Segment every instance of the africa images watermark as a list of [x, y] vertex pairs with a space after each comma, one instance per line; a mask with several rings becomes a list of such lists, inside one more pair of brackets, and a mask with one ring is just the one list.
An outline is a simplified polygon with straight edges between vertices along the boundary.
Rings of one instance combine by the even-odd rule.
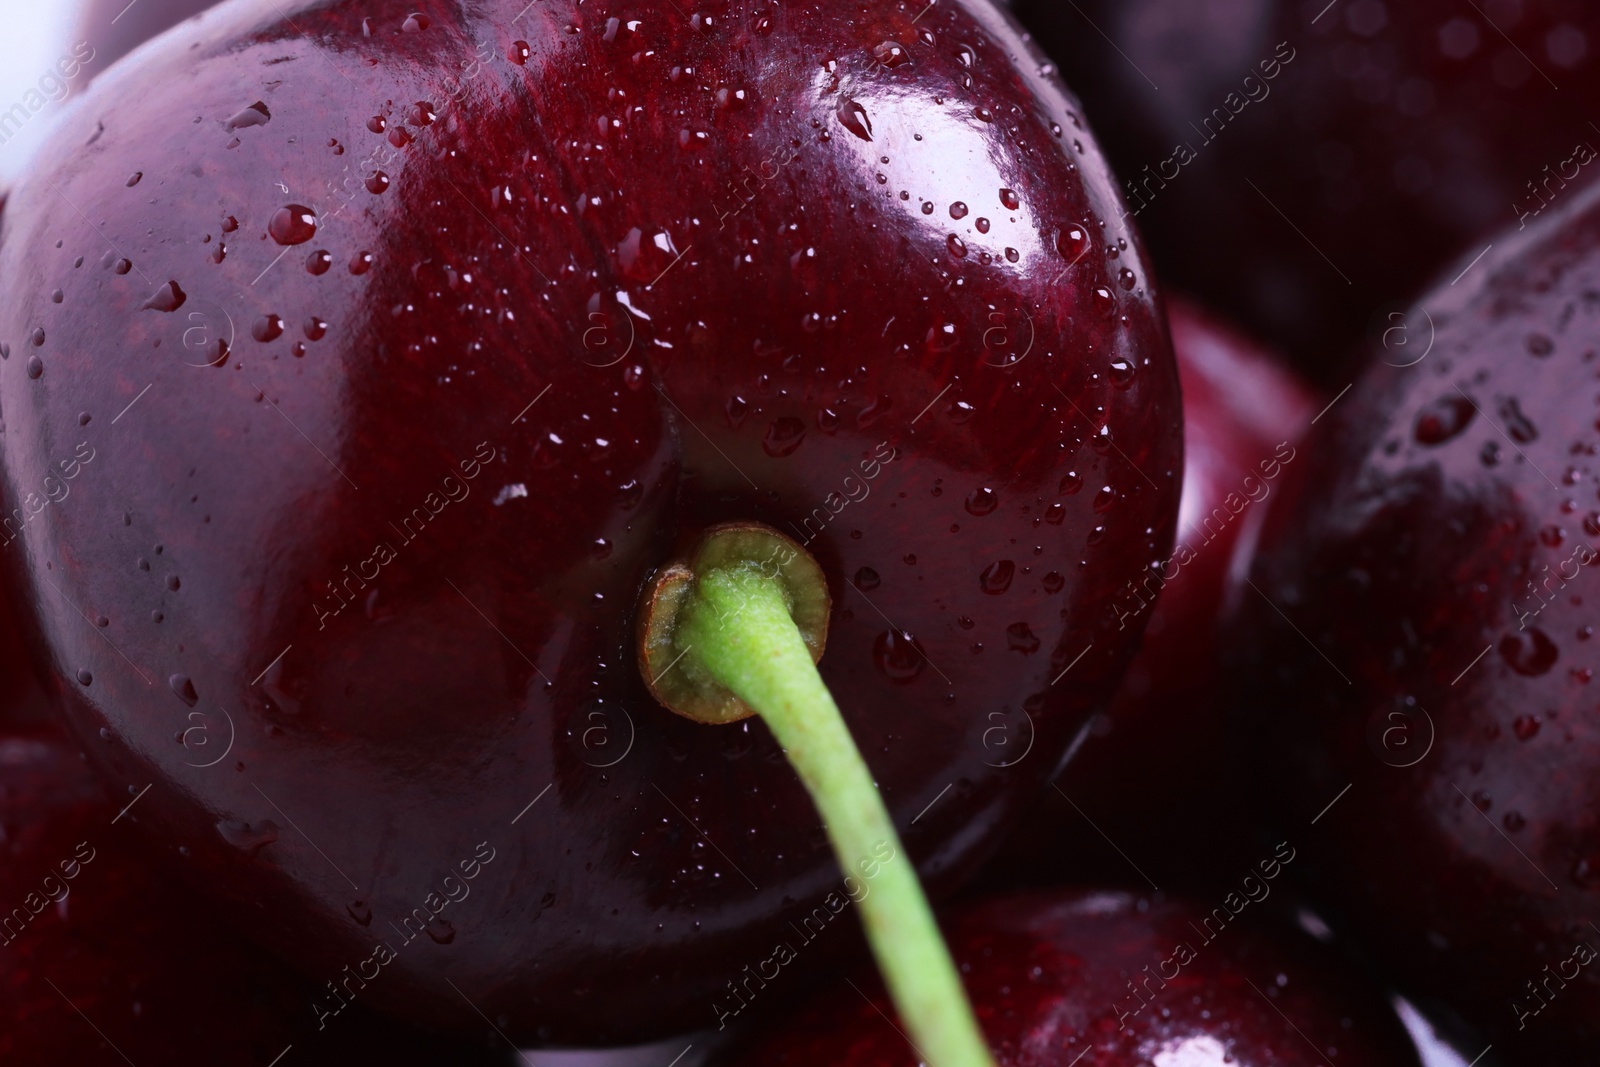
[[[895, 846], [886, 840], [874, 845], [873, 854], [858, 861], [859, 879], [852, 873], [843, 879], [843, 893], [832, 889], [811, 912], [802, 919], [799, 927], [790, 924], [799, 936], [798, 946], [803, 947], [816, 939], [831, 922], [851, 903], [860, 904], [872, 890], [869, 884], [881, 872], [882, 866], [896, 859]], [[741, 1013], [767, 983], [777, 979], [783, 967], [797, 958], [796, 948], [787, 941], [778, 941], [768, 957], [742, 969], [739, 981], [729, 980], [725, 986], [733, 999], [730, 1007], [714, 1001], [712, 1008], [717, 1017], [720, 1030], [725, 1029], [729, 1020]]]
[[1543, 176], [1538, 185], [1531, 179], [1525, 183], [1533, 201], [1537, 202], [1537, 208], [1531, 205], [1526, 209], [1519, 208], [1515, 201], [1511, 206], [1519, 221], [1519, 230], [1525, 229], [1527, 220], [1539, 215], [1568, 184], [1578, 178], [1581, 167], [1594, 160], [1597, 154], [1594, 148], [1586, 142], [1581, 142], [1574, 147], [1571, 156], [1556, 165], [1557, 173], [1551, 173], [1551, 166], [1547, 164], [1543, 169]]
[[[1296, 850], [1286, 842], [1280, 842], [1274, 849], [1273, 857], [1258, 861], [1259, 877], [1253, 872], [1242, 879], [1239, 891], [1228, 891], [1221, 906], [1212, 909], [1211, 914], [1201, 920], [1201, 927], [1196, 928], [1202, 949], [1218, 938], [1230, 923], [1252, 903], [1261, 903], [1271, 894], [1270, 882], [1296, 857]], [[1134, 1006], [1128, 1009], [1112, 1004], [1119, 1030], [1125, 1029], [1129, 1019], [1135, 1018], [1156, 999], [1156, 994], [1165, 988], [1168, 982], [1176, 980], [1183, 968], [1198, 956], [1198, 950], [1186, 941], [1177, 944], [1171, 954], [1156, 964], [1156, 973], [1152, 974], [1148, 965], [1126, 983]]]
[[454, 929], [441, 915], [450, 904], [463, 902], [471, 892], [470, 881], [478, 876], [484, 867], [496, 859], [497, 851], [485, 840], [477, 845], [473, 857], [459, 861], [460, 878], [453, 872], [442, 877], [438, 890], [429, 890], [423, 902], [402, 919], [400, 927], [391, 926], [400, 937], [399, 950], [385, 940], [378, 941], [369, 957], [358, 962], [353, 973], [349, 964], [345, 966], [337, 987], [334, 980], [328, 980], [326, 984], [332, 998], [328, 1005], [314, 1001], [311, 1006], [317, 1018], [319, 1030], [325, 1029], [327, 1020], [338, 1015], [370, 981], [376, 980], [384, 966], [396, 959], [403, 949], [425, 931], [435, 943], [448, 944], [454, 937]]
[[1285, 40], [1277, 45], [1273, 56], [1259, 61], [1260, 78], [1252, 73], [1244, 77], [1239, 90], [1231, 90], [1224, 97], [1222, 103], [1202, 119], [1200, 126], [1191, 125], [1202, 138], [1198, 149], [1186, 141], [1174, 147], [1171, 155], [1155, 164], [1145, 166], [1141, 177], [1124, 180], [1129, 206], [1120, 217], [1137, 216], [1166, 184], [1179, 176], [1181, 169], [1198, 157], [1199, 151], [1216, 139], [1225, 127], [1251, 103], [1264, 101], [1271, 92], [1269, 85], [1298, 54]]
[[73, 47], [70, 53], [62, 56], [37, 79], [36, 85], [25, 92], [21, 99], [0, 113], [0, 147], [9, 143], [29, 120], [45, 108], [47, 104], [63, 100], [70, 94], [70, 82], [80, 74], [83, 68], [95, 58], [95, 49], [86, 41], [79, 41]]

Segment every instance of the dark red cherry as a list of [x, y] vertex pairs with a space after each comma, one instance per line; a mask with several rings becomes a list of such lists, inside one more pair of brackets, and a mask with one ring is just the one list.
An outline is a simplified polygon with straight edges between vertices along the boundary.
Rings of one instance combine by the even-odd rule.
[[1069, 4], [1046, 0], [1019, 0], [1016, 11], [1082, 94], [1091, 116], [1119, 116], [1101, 130], [1132, 210], [1151, 242], [1161, 275], [1245, 323], [1334, 392], [1349, 382], [1362, 347], [1378, 347], [1400, 311], [1435, 277], [1445, 284], [1498, 237], [1566, 205], [1596, 172], [1600, 141], [1589, 102], [1600, 92], [1600, 10], [1568, 0], [1457, 3], [1453, 0], [1344, 0], [1336, 4], [1287, 0], [1142, 0]]
[[[704, 727], [657, 708], [636, 669], [634, 606], [650, 573], [711, 522], [761, 522], [801, 540], [823, 566], [835, 606], [822, 670], [935, 892], [960, 882], [1053, 772], [1085, 718], [1108, 695], [1133, 647], [1111, 609], [1116, 590], [1170, 544], [1181, 456], [1177, 381], [1141, 249], [1074, 101], [1000, 10], [979, 0], [918, 9], [734, 1], [680, 14], [656, 4], [257, 2], [226, 5], [163, 36], [86, 91], [6, 205], [0, 259], [0, 289], [6, 502], [32, 513], [9, 556], [65, 714], [117, 789], [154, 783], [140, 815], [252, 934], [318, 979], [372, 957], [375, 930], [400, 940], [368, 1002], [417, 1020], [478, 1029], [486, 1015], [517, 1041], [620, 1041], [714, 1024], [715, 991], [838, 875], [812, 804], [760, 723]], [[1011, 766], [992, 749], [993, 714], [1035, 734], [1030, 756]], [[180, 738], [197, 715], [234, 743], [215, 767]], [[169, 281], [186, 297], [171, 312], [143, 307]], [[285, 335], [247, 336], [263, 320]]]
[[[999, 1067], [1066, 1067], [1079, 1061], [1109, 1067], [1326, 1067], [1327, 1063], [1387, 1067], [1414, 1067], [1418, 1060], [1403, 1028], [1380, 995], [1327, 948], [1299, 931], [1277, 927], [1268, 909], [1237, 890], [1211, 907], [1203, 903], [1080, 890], [996, 897], [957, 913], [944, 926]], [[791, 1020], [777, 1024], [730, 1062], [742, 1065], [828, 1064], [837, 1067], [912, 1067], [920, 1061], [894, 1023], [893, 1009], [869, 976], [852, 976], [814, 999]], [[1263, 902], [1284, 884], [1286, 864], [1295, 862], [1296, 848], [1286, 843], [1265, 851], [1240, 879], [1251, 895]]]
[[[1231, 673], [1252, 689], [1241, 728], [1255, 754], [1244, 775], [1280, 818], [1319, 817], [1320, 844], [1305, 850], [1316, 884], [1399, 977], [1478, 1023], [1509, 1063], [1569, 1062], [1590, 1056], [1600, 1041], [1600, 830], [1600, 724], [1594, 690], [1596, 595], [1597, 360], [1600, 332], [1592, 295], [1600, 288], [1600, 193], [1588, 190], [1523, 232], [1507, 231], [1455, 286], [1446, 281], [1409, 316], [1437, 330], [1431, 353], [1408, 367], [1374, 363], [1306, 441], [1304, 462], [1272, 509], [1249, 588], [1239, 594], [1244, 626], [1225, 643], [1237, 655]], [[1432, 433], [1438, 413], [1459, 401], [1468, 407], [1453, 434]]]

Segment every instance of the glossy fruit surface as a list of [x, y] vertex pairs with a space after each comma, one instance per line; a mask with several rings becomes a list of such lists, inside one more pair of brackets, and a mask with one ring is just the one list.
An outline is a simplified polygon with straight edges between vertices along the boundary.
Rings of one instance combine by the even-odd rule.
[[1442, 285], [1411, 318], [1436, 329], [1431, 353], [1408, 368], [1375, 364], [1304, 446], [1309, 460], [1271, 511], [1252, 579], [1259, 591], [1242, 593], [1247, 625], [1234, 641], [1237, 677], [1254, 688], [1243, 728], [1259, 745], [1251, 775], [1263, 800], [1284, 820], [1318, 813], [1326, 844], [1304, 850], [1318, 885], [1400, 976], [1474, 1020], [1513, 1064], [1588, 1058], [1600, 1041], [1600, 967], [1589, 964], [1600, 945], [1593, 923], [1600, 896], [1600, 727], [1595, 714], [1594, 571], [1600, 516], [1596, 509], [1596, 387], [1600, 333], [1594, 294], [1600, 287], [1600, 191], [1589, 191], [1521, 235], [1508, 235], [1455, 286]]
[[133, 825], [138, 804], [134, 797], [110, 798], [66, 739], [51, 727], [8, 727], [0, 735], [0, 858], [0, 1058], [19, 1067], [53, 1064], [214, 1064], [258, 1067], [293, 1049], [295, 1063], [332, 1064], [377, 1057], [390, 1064], [490, 1062], [473, 1052], [365, 1018], [357, 1008], [318, 1031], [310, 1007], [320, 992], [230, 934], [207, 906], [178, 888], [152, 860], [151, 850]]
[[[26, 511], [12, 553], [47, 649], [51, 683], [95, 761], [120, 785], [154, 783], [142, 815], [256, 936], [323, 981], [391, 946], [366, 1002], [449, 1025], [480, 1026], [479, 1009], [517, 1040], [611, 1041], [714, 1024], [725, 985], [840, 879], [809, 800], [759, 723], [705, 728], [654, 707], [634, 666], [633, 611], [643, 580], [683, 540], [711, 521], [756, 520], [794, 534], [822, 562], [836, 607], [822, 668], [912, 850], [936, 889], [960, 879], [1049, 775], [1132, 651], [1110, 598], [1169, 543], [1181, 460], [1176, 376], [1142, 256], [1074, 102], [994, 7], [713, 4], [684, 15], [652, 5], [231, 3], [177, 29], [98, 80], [6, 207], [0, 241], [6, 500]], [[1021, 763], [997, 747], [1005, 734], [1033, 741]], [[852, 944], [839, 932], [795, 973]]]
[[1015, 9], [1081, 94], [1091, 116], [1119, 116], [1101, 129], [1116, 171], [1138, 191], [1128, 198], [1164, 277], [1238, 319], [1335, 392], [1349, 382], [1362, 342], [1382, 336], [1389, 312], [1416, 297], [1459, 253], [1470, 259], [1522, 216], [1558, 208], [1595, 174], [1600, 138], [1590, 104], [1600, 90], [1600, 11], [1580, 0], [1497, 0], [1462, 5], [1449, 0], [1350, 0], [1333, 5], [1276, 0], [1142, 0], [1081, 4], [1020, 0]]
[[141, 0], [131, 5], [125, 0], [87, 0], [77, 18], [74, 41], [83, 40], [94, 47], [94, 60], [87, 70], [91, 78], [106, 70], [119, 58], [151, 37], [213, 5], [213, 0]]
[[[1145, 886], [1145, 879], [1193, 888], [1234, 875], [1242, 851], [1255, 847], [1236, 777], [1223, 771], [1230, 763], [1220, 620], [1230, 571], [1246, 564], [1268, 502], [1295, 463], [1304, 461], [1298, 443], [1317, 406], [1309, 390], [1259, 347], [1188, 300], [1168, 298], [1167, 309], [1184, 395], [1184, 477], [1175, 547], [1158, 571], [1126, 585], [1115, 602], [1118, 619], [1131, 627], [1147, 621], [1140, 648], [1107, 711], [1097, 718], [1088, 739], [1011, 839], [991, 877], [1034, 883], [1067, 880]], [[1236, 827], [1232, 833], [1218, 833], [1218, 824]]]
[[[1201, 904], [1082, 890], [998, 897], [963, 911], [946, 922], [946, 933], [1000, 1067], [1057, 1067], [1081, 1061], [1111, 1067], [1221, 1067], [1311, 1067], [1328, 1063], [1384, 1067], [1408, 1067], [1417, 1061], [1404, 1031], [1382, 999], [1308, 936], [1283, 929], [1233, 903], [1211, 911]], [[847, 1067], [911, 1067], [919, 1060], [892, 1023], [892, 1007], [863, 976], [812, 1001], [793, 1022], [758, 1040], [736, 1063], [756, 1065], [825, 1064]], [[1295, 851], [1286, 845], [1280, 855], [1260, 860], [1277, 878]], [[1265, 900], [1272, 883], [1253, 873], [1252, 883]]]

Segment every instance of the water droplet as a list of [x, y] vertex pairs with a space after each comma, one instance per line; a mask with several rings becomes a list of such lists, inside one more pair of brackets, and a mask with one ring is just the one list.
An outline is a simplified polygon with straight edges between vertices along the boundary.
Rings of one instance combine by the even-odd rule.
[[1008, 560], [1002, 560], [988, 566], [980, 575], [980, 586], [985, 594], [998, 595], [1008, 591], [1013, 579], [1015, 570], [1014, 562]]
[[1080, 491], [1083, 485], [1083, 478], [1077, 471], [1068, 471], [1061, 479], [1058, 485], [1058, 492], [1063, 495], [1073, 495]]
[[135, 172], [126, 181], [126, 187], [130, 188], [136, 186], [141, 181], [143, 176], [142, 172]]
[[884, 40], [874, 48], [874, 55], [878, 62], [887, 67], [892, 68], [900, 66], [910, 58], [905, 46], [894, 40]]
[[1136, 371], [1135, 365], [1131, 360], [1124, 358], [1118, 358], [1111, 361], [1109, 365], [1110, 377], [1114, 385], [1126, 388], [1134, 378]]
[[315, 213], [309, 208], [296, 204], [292, 204], [279, 208], [269, 221], [268, 230], [270, 236], [278, 244], [287, 246], [300, 244], [310, 240], [316, 234], [317, 220]]
[[166, 582], [167, 588], [171, 591], [178, 591], [181, 585], [181, 581], [178, 575], [172, 575], [167, 578]]
[[1509, 634], [1500, 641], [1499, 651], [1503, 659], [1517, 673], [1527, 676], [1537, 676], [1546, 673], [1558, 660], [1559, 650], [1553, 641], [1538, 628], [1531, 628], [1524, 633]]
[[1526, 350], [1532, 355], [1540, 358], [1549, 356], [1554, 350], [1554, 342], [1547, 336], [1537, 333], [1529, 335], [1525, 341]]
[[402, 31], [409, 33], [421, 32], [429, 27], [431, 19], [425, 14], [418, 12], [409, 15], [402, 24]]
[[1000, 201], [1005, 208], [1009, 210], [1017, 210], [1020, 206], [1020, 198], [1017, 193], [1010, 189], [1006, 188], [1000, 188], [999, 193]]
[[1057, 251], [1070, 261], [1076, 261], [1088, 251], [1091, 241], [1087, 228], [1076, 224], [1071, 224], [1061, 228], [1057, 235], [1056, 245]]
[[1045, 591], [1052, 594], [1060, 591], [1064, 586], [1064, 577], [1057, 572], [1052, 571], [1048, 573], [1042, 581], [1042, 585]]
[[1513, 721], [1513, 732], [1520, 741], [1529, 741], [1539, 733], [1542, 723], [1541, 719], [1534, 715], [1520, 715]]
[[880, 575], [873, 568], [864, 566], [858, 569], [853, 580], [857, 588], [866, 591], [870, 591], [877, 588], [881, 583]]
[[748, 404], [746, 400], [738, 395], [734, 395], [725, 403], [725, 413], [731, 428], [737, 429], [743, 424], [748, 412]]
[[966, 245], [958, 235], [950, 234], [947, 239], [947, 245], [948, 249], [952, 255], [958, 258], [965, 258], [968, 253]]
[[983, 487], [974, 490], [968, 495], [965, 501], [965, 509], [974, 516], [984, 516], [993, 512], [998, 504], [998, 496], [992, 488]]
[[526, 64], [532, 53], [530, 45], [525, 40], [517, 40], [512, 43], [507, 57], [517, 65], [521, 66]]
[[228, 120], [226, 127], [229, 132], [242, 128], [252, 127], [266, 124], [271, 118], [269, 109], [262, 101], [258, 100], [239, 111]]
[[175, 280], [170, 280], [162, 286], [142, 305], [142, 309], [151, 310], [167, 313], [174, 312], [184, 304], [187, 295]]
[[780, 417], [770, 423], [763, 441], [763, 449], [769, 456], [780, 457], [791, 455], [800, 445], [807, 429], [801, 419], [790, 417]]
[[316, 250], [308, 258], [306, 266], [308, 273], [321, 276], [331, 268], [332, 256], [327, 250]]
[[879, 634], [874, 642], [873, 657], [877, 666], [888, 678], [897, 683], [909, 683], [919, 675], [926, 661], [919, 644], [913, 636], [905, 632], [892, 629]]
[[836, 107], [836, 114], [840, 122], [853, 134], [865, 141], [872, 141], [872, 128], [870, 119], [864, 107], [853, 99], [846, 97], [840, 100]]
[[326, 335], [328, 328], [328, 323], [315, 316], [310, 316], [305, 321], [303, 328], [307, 340], [316, 341], [321, 339]]
[[1093, 501], [1093, 508], [1096, 513], [1103, 513], [1109, 510], [1115, 503], [1117, 496], [1115, 489], [1109, 485], [1104, 485], [1097, 493]]
[[76, 677], [79, 683], [84, 686], [88, 686], [92, 684], [93, 678], [92, 673], [86, 669], [79, 669], [76, 673]]
[[1506, 830], [1511, 833], [1517, 833], [1525, 827], [1526, 823], [1526, 819], [1520, 812], [1513, 810], [1509, 810], [1504, 815], [1502, 821]]
[[1134, 272], [1125, 267], [1119, 270], [1118, 275], [1118, 282], [1125, 291], [1131, 291], [1137, 284], [1137, 278]]
[[382, 115], [374, 115], [367, 120], [366, 125], [367, 129], [371, 132], [379, 134], [383, 133], [387, 128], [387, 123], [386, 118]]
[[348, 266], [349, 272], [353, 275], [361, 275], [367, 273], [374, 261], [373, 253], [366, 251], [361, 251], [353, 255]]
[[1114, 317], [1116, 310], [1114, 294], [1105, 286], [1096, 286], [1090, 290], [1091, 305], [1103, 318], [1108, 319]]
[[816, 422], [818, 427], [823, 433], [831, 436], [836, 433], [839, 425], [839, 415], [831, 409], [825, 408], [817, 413]]
[[1414, 437], [1420, 443], [1427, 445], [1438, 445], [1458, 435], [1474, 418], [1476, 409], [1470, 400], [1464, 396], [1457, 394], [1442, 396], [1426, 406], [1419, 412], [1414, 425]]
[[358, 900], [347, 904], [347, 912], [356, 923], [364, 927], [370, 924], [372, 917], [372, 912], [370, 907], [366, 902]]
[[991, 228], [991, 223], [989, 219], [984, 217], [979, 217], [975, 222], [975, 228], [982, 234], [987, 234]]
[[386, 191], [390, 183], [390, 178], [386, 173], [380, 170], [368, 176], [365, 181], [365, 186], [369, 192], [375, 195], [381, 194]]
[[962, 202], [958, 201], [952, 203], [949, 207], [949, 213], [952, 219], [959, 220], [965, 217], [969, 212], [967, 205]]
[[114, 273], [120, 276], [128, 274], [132, 269], [132, 265], [131, 261], [125, 258], [120, 258], [115, 261], [113, 267]]
[[267, 343], [281, 336], [284, 331], [284, 322], [277, 314], [268, 314], [260, 317], [253, 323], [251, 330], [252, 337], [258, 342]]
[[169, 685], [173, 692], [189, 707], [195, 707], [198, 701], [198, 694], [192, 681], [188, 676], [181, 674], [174, 674], [169, 677]]
[[214, 824], [225, 842], [254, 858], [262, 849], [278, 840], [279, 829], [275, 823], [270, 820], [264, 820], [253, 825], [243, 820], [231, 819], [223, 819]]
[[1028, 624], [1024, 622], [1010, 624], [1007, 628], [1008, 649], [1026, 654], [1031, 654], [1037, 651], [1040, 646], [1040, 640], [1031, 630]]
[[42, 360], [37, 355], [29, 357], [26, 366], [26, 371], [28, 378], [36, 380], [42, 376], [44, 370]]
[[1520, 443], [1529, 443], [1537, 439], [1538, 433], [1537, 429], [1530, 419], [1521, 411], [1518, 400], [1514, 397], [1508, 397], [1499, 404], [1499, 412], [1506, 425], [1506, 430], [1513, 439]]
[[442, 945], [449, 944], [454, 940], [455, 932], [449, 920], [437, 916], [430, 920], [425, 928], [428, 935], [434, 942]]

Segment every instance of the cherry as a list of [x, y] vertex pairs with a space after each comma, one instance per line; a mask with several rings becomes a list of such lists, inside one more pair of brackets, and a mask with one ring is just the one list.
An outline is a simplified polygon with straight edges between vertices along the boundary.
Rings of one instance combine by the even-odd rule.
[[[1012, 838], [985, 878], [1002, 883], [1092, 879], [1143, 886], [1145, 878], [1197, 888], [1215, 878], [1229, 880], [1251, 842], [1244, 799], [1218, 768], [1228, 765], [1226, 676], [1219, 624], [1230, 571], [1245, 566], [1266, 508], [1293, 464], [1303, 461], [1298, 441], [1318, 406], [1309, 391], [1268, 353], [1188, 300], [1168, 298], [1167, 309], [1185, 399], [1185, 468], [1176, 545], [1157, 574], [1125, 586], [1115, 608], [1129, 626], [1148, 620], [1141, 647], [1107, 711], [1097, 721], [1082, 748]], [[1216, 833], [1218, 823], [1240, 826], [1232, 836]]]
[[1600, 932], [1592, 927], [1600, 881], [1600, 730], [1595, 717], [1592, 571], [1600, 522], [1595, 516], [1597, 324], [1591, 295], [1600, 284], [1600, 191], [1586, 190], [1524, 232], [1500, 234], [1491, 253], [1425, 298], [1407, 318], [1432, 334], [1431, 351], [1371, 366], [1303, 448], [1308, 459], [1273, 507], [1242, 607], [1234, 675], [1253, 684], [1242, 732], [1257, 746], [1249, 777], [1281, 818], [1318, 815], [1325, 843], [1305, 849], [1317, 886], [1401, 977], [1480, 1024], [1510, 1062], [1560, 1062], [1586, 1058], [1600, 1041]]
[[[1118, 175], [1138, 191], [1128, 199], [1151, 243], [1162, 275], [1238, 318], [1335, 391], [1348, 383], [1358, 339], [1377, 341], [1397, 311], [1461, 254], [1444, 281], [1522, 216], [1558, 207], [1591, 177], [1600, 140], [1586, 102], [1600, 92], [1600, 12], [1569, 0], [1462, 5], [1446, 0], [1325, 4], [1252, 0], [1199, 4], [1168, 0], [1070, 5], [1044, 0], [1018, 0], [1017, 13], [1060, 64], [1092, 115], [1118, 115], [1103, 132]], [[1188, 161], [1174, 153], [1180, 145], [1194, 153]]]
[[[840, 878], [811, 801], [760, 721], [708, 727], [656, 706], [635, 662], [636, 603], [647, 578], [710, 524], [755, 521], [794, 537], [820, 563], [833, 606], [822, 672], [932, 892], [960, 882], [1050, 775], [1132, 651], [1111, 599], [1170, 542], [1179, 471], [1177, 384], [1144, 258], [1074, 102], [998, 10], [984, 3], [874, 9], [719, 2], [680, 14], [658, 5], [306, 3], [229, 5], [163, 36], [90, 88], [5, 207], [0, 273], [37, 280], [0, 294], [7, 500], [20, 503], [10, 560], [30, 601], [54, 696], [116, 787], [153, 783], [141, 816], [250, 932], [322, 983], [373, 957], [375, 929], [396, 941], [363, 1000], [420, 1021], [478, 1028], [486, 1015], [518, 1042], [605, 1042], [713, 1025], [725, 986]], [[789, 969], [795, 977], [856, 946], [846, 932]], [[1010, 765], [997, 739], [1027, 735], [1032, 754]]]
[[[1396, 1067], [1418, 1062], [1403, 1028], [1381, 998], [1327, 948], [1296, 930], [1278, 930], [1266, 916], [1174, 899], [1152, 899], [1111, 891], [1059, 891], [996, 897], [962, 910], [946, 922], [947, 935], [1001, 1067], [1058, 1067], [1082, 1060], [1108, 1067], [1229, 1063], [1245, 1067], [1312, 1067], [1328, 1063]], [[825, 992], [730, 1061], [739, 1064], [831, 1064], [851, 1067], [910, 1066], [918, 1062], [893, 1023], [892, 1009], [864, 975]], [[1296, 853], [1287, 843], [1257, 860], [1277, 878]], [[1270, 894], [1272, 882], [1252, 873], [1253, 892]]]
[[352, 1013], [345, 1026], [318, 1034], [308, 1007], [318, 991], [228, 932], [208, 906], [172, 883], [134, 827], [140, 797], [110, 798], [62, 735], [50, 726], [33, 725], [0, 730], [0, 822], [5, 828], [0, 884], [0, 1059], [21, 1065], [57, 1063], [210, 1063], [256, 1067], [292, 1050], [295, 1063], [332, 1064], [377, 1056], [387, 1063], [486, 1062], [471, 1051]]

